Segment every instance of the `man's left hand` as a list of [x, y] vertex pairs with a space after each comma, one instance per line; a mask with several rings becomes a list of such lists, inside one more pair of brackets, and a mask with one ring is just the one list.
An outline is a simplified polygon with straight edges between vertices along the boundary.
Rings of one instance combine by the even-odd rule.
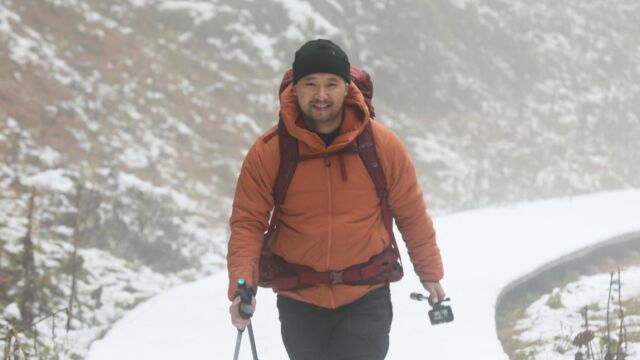
[[429, 294], [428, 303], [433, 307], [436, 303], [441, 301], [446, 298], [446, 294], [444, 290], [438, 281], [423, 281], [422, 283], [424, 288]]

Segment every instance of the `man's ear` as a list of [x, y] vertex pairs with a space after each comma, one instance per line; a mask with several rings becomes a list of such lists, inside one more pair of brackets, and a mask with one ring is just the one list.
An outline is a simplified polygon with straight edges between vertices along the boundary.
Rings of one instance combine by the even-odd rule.
[[293, 83], [292, 86], [292, 91], [294, 96], [297, 97], [297, 94], [296, 87]]

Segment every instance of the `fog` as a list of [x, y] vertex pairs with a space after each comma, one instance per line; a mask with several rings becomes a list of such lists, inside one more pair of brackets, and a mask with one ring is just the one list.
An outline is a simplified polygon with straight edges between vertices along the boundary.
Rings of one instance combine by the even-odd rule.
[[[25, 328], [23, 343], [37, 339], [40, 347], [67, 357], [83, 357], [91, 341], [108, 331], [115, 320], [139, 303], [178, 284], [225, 271], [229, 212], [243, 156], [258, 136], [276, 124], [279, 110], [278, 88], [283, 74], [291, 65], [295, 51], [307, 40], [327, 37], [342, 46], [352, 63], [372, 74], [376, 120], [396, 131], [412, 156], [430, 213], [439, 216], [541, 200], [640, 188], [640, 52], [640, 3], [634, 0], [552, 1], [499, 0], [409, 1], [382, 0], [364, 1], [243, 0], [191, 1], [141, 0], [0, 0], [0, 294], [0, 327]], [[46, 319], [47, 333], [74, 333], [67, 343], [33, 334], [30, 323], [55, 313]], [[627, 265], [637, 262], [617, 259], [606, 261]], [[74, 308], [68, 327], [65, 308]]]

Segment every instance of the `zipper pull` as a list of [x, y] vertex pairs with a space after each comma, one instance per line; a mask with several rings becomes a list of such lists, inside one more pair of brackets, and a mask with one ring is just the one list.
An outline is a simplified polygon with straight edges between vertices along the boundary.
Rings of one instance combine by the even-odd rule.
[[330, 167], [331, 163], [328, 155], [325, 155], [325, 165], [326, 167]]

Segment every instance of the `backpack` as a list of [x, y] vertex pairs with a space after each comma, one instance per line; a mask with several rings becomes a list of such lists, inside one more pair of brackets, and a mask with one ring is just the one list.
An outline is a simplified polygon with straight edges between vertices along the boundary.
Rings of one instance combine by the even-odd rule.
[[[280, 164], [274, 188], [274, 208], [264, 240], [260, 258], [258, 286], [271, 288], [275, 291], [282, 290], [297, 290], [320, 284], [341, 284], [356, 285], [386, 283], [400, 280], [404, 276], [398, 248], [393, 231], [393, 220], [388, 204], [386, 180], [375, 150], [372, 127], [370, 122], [361, 134], [357, 136], [355, 143], [339, 151], [353, 153], [358, 153], [375, 185], [376, 190], [381, 202], [381, 214], [391, 242], [390, 246], [381, 253], [372, 257], [368, 262], [355, 265], [343, 270], [319, 272], [308, 266], [289, 263], [271, 251], [271, 242], [280, 222], [280, 206], [283, 202], [298, 162], [314, 158], [314, 156], [305, 157], [298, 154], [298, 141], [287, 133], [281, 118], [278, 125]], [[352, 65], [350, 74], [352, 79], [364, 95], [367, 106], [372, 117], [375, 112], [371, 101], [373, 93], [373, 84], [368, 73]], [[290, 69], [284, 74], [280, 87], [280, 94], [292, 81], [294, 73]], [[276, 132], [271, 136], [263, 140], [267, 143]]]

